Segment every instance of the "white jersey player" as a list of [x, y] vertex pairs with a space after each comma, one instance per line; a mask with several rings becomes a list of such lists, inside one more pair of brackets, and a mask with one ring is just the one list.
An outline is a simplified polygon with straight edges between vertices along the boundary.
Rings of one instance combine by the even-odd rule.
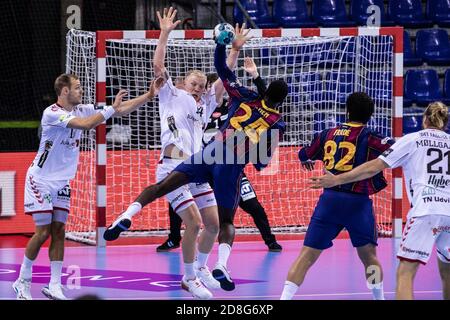
[[392, 147], [384, 152], [379, 158], [366, 163], [349, 172], [336, 176], [329, 174], [319, 178], [313, 178], [313, 187], [329, 187], [340, 184], [366, 179], [376, 174], [385, 168], [391, 168], [402, 167], [405, 179], [408, 198], [411, 204], [397, 257], [401, 260], [397, 272], [397, 284], [396, 295], [397, 299], [413, 299], [413, 281], [419, 265], [427, 263], [431, 255], [434, 244], [436, 244], [439, 269], [443, 285], [443, 293], [444, 299], [450, 299], [450, 135], [444, 131], [448, 122], [448, 109], [442, 102], [436, 102], [430, 104], [424, 112], [423, 123], [424, 130], [406, 135], [398, 140]]
[[130, 113], [156, 95], [163, 82], [162, 78], [153, 82], [149, 92], [134, 99], [125, 102], [121, 101], [127, 93], [123, 89], [118, 93], [112, 106], [107, 106], [102, 109], [96, 110], [93, 105], [80, 105], [83, 91], [77, 75], [63, 74], [55, 80], [55, 90], [58, 97], [57, 102], [45, 109], [41, 120], [42, 134], [38, 152], [27, 172], [25, 184], [24, 206], [26, 214], [32, 215], [36, 228], [35, 233], [28, 243], [18, 279], [14, 282], [13, 287], [18, 299], [31, 299], [30, 289], [32, 274], [32, 266], [43, 243], [51, 236], [49, 252], [51, 271], [50, 284], [41, 290], [48, 298], [62, 300], [66, 299], [61, 289], [61, 275], [64, 251], [65, 225], [70, 209], [70, 180], [74, 178], [78, 164], [80, 139], [83, 130], [89, 130], [113, 116], [117, 116]]
[[[207, 78], [203, 72], [196, 70], [189, 72], [184, 79], [183, 89], [177, 88], [168, 75], [164, 66], [165, 53], [170, 32], [178, 25], [180, 21], [173, 22], [177, 11], [171, 8], [164, 10], [162, 17], [158, 11], [157, 15], [160, 23], [161, 31], [153, 62], [156, 76], [163, 76], [167, 81], [159, 94], [159, 109], [161, 120], [161, 141], [162, 145], [161, 156], [156, 173], [157, 181], [163, 180], [173, 169], [190, 156], [202, 149], [202, 141], [203, 131], [211, 114], [222, 101], [225, 90], [221, 81], [217, 81], [212, 85], [210, 90], [206, 90]], [[220, 283], [214, 279], [206, 264], [209, 255], [219, 231], [219, 221], [216, 203], [213, 191], [207, 183], [201, 184], [192, 183], [181, 187], [167, 194], [167, 199], [174, 210], [182, 219], [186, 227], [183, 239], [182, 247], [184, 264], [184, 276], [181, 282], [182, 288], [190, 292], [195, 298], [208, 299], [213, 296], [207, 288], [214, 289], [220, 288]], [[129, 206], [127, 210], [120, 215], [106, 231], [104, 237], [109, 241], [117, 239], [121, 232], [128, 229], [131, 225], [131, 218], [143, 208], [137, 200]], [[240, 49], [249, 38], [243, 26], [242, 30], [237, 28], [231, 56], [227, 62], [231, 69], [235, 66]], [[196, 255], [196, 241], [199, 231], [199, 226], [203, 223], [205, 229], [201, 232]]]

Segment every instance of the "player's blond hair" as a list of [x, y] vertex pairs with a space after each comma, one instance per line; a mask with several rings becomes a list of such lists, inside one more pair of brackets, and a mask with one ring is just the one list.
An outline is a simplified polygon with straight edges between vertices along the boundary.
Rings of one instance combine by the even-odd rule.
[[430, 126], [436, 127], [436, 128], [444, 130], [447, 126], [449, 118], [448, 113], [448, 109], [446, 105], [444, 103], [440, 102], [434, 102], [429, 104], [424, 113], [424, 123], [426, 119], [427, 120]]
[[77, 76], [73, 74], [62, 74], [56, 78], [54, 85], [54, 88], [57, 96], [60, 96], [63, 88], [67, 86], [70, 90], [71, 84], [71, 80], [77, 80], [79, 79], [78, 76]]
[[199, 70], [190, 70], [186, 75], [185, 79], [186, 79], [190, 76], [192, 75], [195, 76], [205, 79], [207, 82], [207, 77], [205, 73]]

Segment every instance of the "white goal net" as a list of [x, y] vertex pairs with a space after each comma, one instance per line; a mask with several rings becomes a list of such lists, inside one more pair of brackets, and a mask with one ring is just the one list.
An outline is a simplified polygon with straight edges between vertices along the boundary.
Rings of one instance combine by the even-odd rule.
[[[312, 174], [301, 170], [297, 154], [300, 146], [308, 144], [316, 133], [345, 120], [345, 100], [349, 93], [356, 91], [365, 91], [376, 101], [376, 110], [369, 126], [387, 136], [392, 136], [393, 74], [393, 36], [378, 36], [293, 37], [254, 38], [247, 43], [240, 54], [236, 71], [239, 79], [244, 84], [252, 86], [251, 78], [242, 70], [243, 58], [248, 56], [254, 59], [261, 75], [268, 82], [275, 79], [285, 79], [289, 85], [289, 95], [281, 110], [288, 128], [277, 154], [278, 162], [265, 172], [256, 173], [251, 166], [247, 166], [246, 173], [267, 213], [273, 230], [283, 232], [296, 232], [306, 229], [320, 191], [307, 189], [307, 178], [320, 173], [320, 163]], [[155, 172], [160, 150], [160, 130], [157, 98], [128, 116], [114, 118], [107, 123], [107, 188], [106, 225], [110, 224], [146, 186], [155, 182]], [[106, 40], [106, 66], [107, 104], [111, 104], [119, 89], [126, 89], [129, 93], [128, 97], [133, 98], [145, 92], [153, 76], [152, 61], [158, 39], [121, 39], [117, 40]], [[88, 132], [84, 134], [78, 173], [72, 185], [73, 193], [72, 210], [67, 226], [69, 238], [95, 243], [96, 216], [95, 179], [95, 134]], [[168, 44], [165, 64], [173, 79], [184, 77], [189, 70], [198, 69], [208, 74], [215, 73], [213, 58], [215, 45], [213, 41], [204, 39], [196, 40], [171, 39]], [[95, 103], [96, 76], [95, 33], [72, 30], [67, 36], [67, 72], [79, 75], [85, 92], [85, 102]], [[168, 206], [164, 198], [146, 207], [133, 221], [132, 230], [136, 232], [165, 232], [168, 228]], [[392, 188], [389, 182], [389, 187], [373, 197], [380, 234], [389, 234], [392, 228]], [[234, 223], [242, 230], [253, 230], [254, 225], [250, 216], [239, 209]], [[391, 182], [391, 173], [387, 171], [386, 178]]]

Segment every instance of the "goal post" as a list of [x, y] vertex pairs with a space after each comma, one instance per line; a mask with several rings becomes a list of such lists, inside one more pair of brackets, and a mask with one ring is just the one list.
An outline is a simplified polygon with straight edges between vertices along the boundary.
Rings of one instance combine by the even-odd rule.
[[[242, 48], [236, 70], [239, 80], [245, 85], [252, 86], [251, 78], [241, 68], [244, 56], [249, 56], [254, 59], [262, 77], [268, 82], [281, 77], [289, 83], [289, 95], [280, 110], [288, 127], [271, 167], [257, 174], [250, 164], [246, 169], [246, 173], [267, 213], [274, 232], [298, 232], [306, 229], [313, 210], [321, 191], [307, 189], [307, 178], [320, 173], [320, 165], [311, 173], [303, 172], [300, 167], [297, 153], [301, 145], [308, 144], [315, 133], [345, 120], [345, 98], [352, 91], [365, 91], [375, 100], [376, 109], [369, 126], [387, 136], [397, 138], [402, 136], [403, 74], [403, 27], [354, 27], [348, 28], [265, 29], [251, 30], [252, 39]], [[72, 184], [72, 210], [66, 227], [68, 238], [93, 244], [104, 246], [103, 234], [105, 229], [136, 197], [146, 186], [155, 182], [155, 173], [160, 151], [158, 103], [156, 98], [131, 114], [120, 118], [114, 118], [92, 130], [83, 134], [78, 172]], [[160, 31], [103, 31], [91, 32], [72, 30], [67, 34], [67, 57], [66, 72], [78, 74], [84, 90], [83, 103], [94, 103], [98, 106], [110, 104], [120, 88], [129, 91], [128, 99], [135, 97], [147, 91], [149, 81], [153, 78], [152, 61]], [[212, 30], [175, 30], [170, 33], [165, 63], [172, 80], [184, 77], [189, 70], [198, 69], [208, 74], [214, 72]], [[402, 230], [402, 176], [400, 170], [385, 170], [389, 184], [387, 188], [373, 197], [379, 233], [386, 236], [400, 237]], [[160, 199], [142, 210], [133, 221], [131, 234], [167, 233], [168, 228], [168, 205], [164, 199]], [[248, 214], [238, 211], [235, 222], [238, 230], [250, 230], [254, 225]]]

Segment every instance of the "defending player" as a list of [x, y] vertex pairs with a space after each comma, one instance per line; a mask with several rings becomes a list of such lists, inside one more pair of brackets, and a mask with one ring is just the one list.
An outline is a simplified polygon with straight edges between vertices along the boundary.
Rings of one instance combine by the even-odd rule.
[[36, 226], [35, 233], [28, 243], [25, 252], [18, 279], [14, 282], [13, 287], [17, 295], [17, 299], [26, 300], [33, 299], [30, 292], [32, 273], [32, 266], [44, 242], [51, 236], [49, 252], [51, 271], [50, 283], [42, 289], [43, 294], [52, 299], [66, 300], [61, 288], [61, 275], [64, 253], [65, 225], [68, 217], [70, 206], [70, 180], [75, 177], [79, 156], [79, 144], [82, 131], [91, 129], [113, 116], [120, 116], [130, 113], [155, 96], [163, 82], [161, 78], [152, 82], [150, 89], [147, 93], [129, 101], [122, 102], [123, 97], [128, 93], [123, 90], [119, 91], [112, 106], [108, 106], [101, 110], [95, 110], [93, 105], [81, 105], [83, 92], [77, 75], [63, 74], [55, 80], [55, 90], [58, 97], [57, 102], [45, 109], [41, 120], [42, 134], [38, 152], [26, 174], [24, 203], [25, 213], [32, 216]]
[[318, 178], [312, 178], [312, 186], [316, 188], [331, 188], [337, 185], [359, 181], [378, 175], [383, 169], [401, 167], [408, 185], [406, 189], [411, 208], [408, 213], [407, 220], [399, 250], [397, 256], [400, 260], [397, 272], [396, 299], [413, 299], [413, 281], [420, 264], [426, 264], [430, 257], [434, 244], [436, 244], [439, 270], [443, 287], [443, 298], [450, 301], [450, 190], [448, 186], [450, 179], [450, 135], [445, 132], [448, 122], [448, 108], [441, 102], [430, 103], [424, 113], [423, 120], [423, 130], [406, 135], [398, 140], [394, 145], [377, 158], [362, 165], [347, 173], [334, 176], [330, 173]]
[[[218, 205], [221, 222], [221, 229], [219, 235], [219, 243], [226, 244], [230, 247], [234, 239], [234, 231], [233, 220], [236, 207], [239, 200], [239, 187], [244, 167], [250, 161], [252, 149], [264, 149], [259, 158], [253, 160], [255, 167], [259, 170], [267, 166], [277, 142], [270, 143], [272, 134], [277, 137], [284, 132], [285, 125], [281, 118], [281, 114], [276, 110], [287, 96], [288, 90], [286, 82], [279, 80], [273, 81], [269, 86], [262, 100], [257, 93], [240, 85], [235, 75], [226, 64], [226, 50], [225, 46], [217, 44], [214, 59], [216, 69], [230, 97], [230, 116], [226, 123], [221, 129], [221, 135], [215, 137], [202, 151], [195, 154], [178, 166], [164, 179], [157, 184], [147, 187], [135, 200], [142, 207], [165, 195], [186, 183], [201, 183], [213, 181], [214, 185], [214, 191]], [[234, 290], [234, 284], [224, 266], [220, 266], [212, 272], [220, 282], [223, 289], [228, 290]], [[121, 233], [120, 225], [131, 223], [128, 218], [121, 216], [108, 228], [113, 232]], [[232, 143], [237, 139], [238, 143]]]
[[[239, 202], [239, 207], [252, 216], [253, 220], [269, 250], [273, 252], [278, 252], [282, 250], [281, 245], [276, 241], [276, 237], [271, 231], [270, 225], [264, 208], [259, 201], [257, 197], [254, 189], [244, 173], [241, 181], [240, 192], [241, 198]], [[157, 247], [157, 252], [166, 252], [180, 247], [181, 235], [180, 233], [182, 221], [174, 211], [171, 206], [169, 209], [169, 216], [170, 232], [168, 238], [164, 243]], [[225, 100], [222, 105], [216, 109], [209, 121], [203, 136], [203, 143], [206, 145], [224, 123], [228, 117], [228, 108]], [[253, 59], [246, 57], [244, 60], [244, 69], [252, 76], [253, 80], [257, 87], [259, 95], [263, 98], [266, 88], [263, 78], [260, 77]], [[217, 79], [217, 75], [213, 74], [208, 76], [208, 83], [214, 83]]]
[[[179, 21], [173, 22], [177, 11], [172, 8], [164, 9], [162, 16], [157, 12], [161, 28], [161, 32], [153, 62], [156, 76], [165, 76], [167, 82], [159, 93], [159, 111], [161, 118], [161, 134], [162, 148], [160, 161], [156, 173], [158, 182], [162, 181], [176, 167], [190, 156], [201, 150], [203, 130], [210, 116], [217, 106], [222, 101], [225, 90], [221, 81], [217, 81], [212, 85], [210, 90], [206, 91], [206, 76], [203, 72], [196, 70], [189, 72], [184, 81], [184, 90], [176, 88], [166, 73], [164, 66], [165, 53], [170, 32], [178, 25]], [[220, 283], [214, 279], [206, 263], [218, 233], [219, 222], [215, 197], [213, 192], [208, 183], [190, 183], [168, 193], [167, 197], [173, 210], [180, 216], [186, 226], [182, 248], [185, 272], [181, 282], [182, 288], [191, 293], [195, 298], [208, 299], [212, 297], [212, 293], [202, 285], [212, 289], [220, 288]], [[107, 229], [104, 236], [109, 241], [117, 239], [119, 232], [113, 227], [117, 226], [128, 229], [131, 224], [131, 218], [141, 210], [141, 205], [135, 201], [122, 215], [127, 221]], [[248, 31], [243, 24], [242, 28], [236, 27], [236, 38], [228, 62], [229, 67], [234, 67], [240, 49], [248, 39]], [[196, 255], [197, 244], [196, 242], [202, 221], [205, 227], [201, 233], [198, 243], [198, 254]]]
[[[366, 282], [371, 289], [374, 299], [384, 299], [382, 282], [383, 278], [381, 266], [376, 256], [377, 236], [376, 224], [370, 195], [380, 191], [388, 185], [381, 172], [373, 178], [356, 183], [341, 184], [335, 187], [325, 189], [318, 202], [311, 219], [300, 254], [289, 270], [281, 298], [283, 300], [290, 300], [303, 282], [309, 268], [316, 262], [322, 251], [333, 246], [332, 242], [343, 228], [347, 230], [360, 259], [364, 265], [366, 280], [376, 271], [376, 276], [373, 283]], [[314, 160], [322, 160], [325, 169], [337, 175], [361, 165], [368, 160], [374, 159], [391, 146], [394, 141], [376, 134], [366, 127], [374, 111], [374, 104], [371, 98], [365, 93], [357, 92], [350, 95], [347, 99], [347, 122], [331, 129], [325, 129], [316, 136], [309, 147], [302, 148], [299, 152], [299, 157], [303, 167], [312, 171]]]

